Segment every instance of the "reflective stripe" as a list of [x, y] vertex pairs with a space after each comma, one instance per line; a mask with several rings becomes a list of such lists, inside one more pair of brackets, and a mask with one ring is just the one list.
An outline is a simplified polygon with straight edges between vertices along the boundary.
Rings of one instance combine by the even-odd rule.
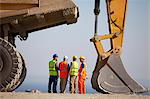
[[53, 76], [57, 76], [56, 65], [56, 61], [55, 60], [51, 60], [49, 63], [49, 75]]
[[77, 76], [78, 74], [78, 70], [79, 66], [78, 63], [74, 61], [75, 62], [72, 62], [70, 73], [70, 75], [74, 75]]
[[68, 67], [65, 67], [64, 69], [59, 72], [68, 72]]

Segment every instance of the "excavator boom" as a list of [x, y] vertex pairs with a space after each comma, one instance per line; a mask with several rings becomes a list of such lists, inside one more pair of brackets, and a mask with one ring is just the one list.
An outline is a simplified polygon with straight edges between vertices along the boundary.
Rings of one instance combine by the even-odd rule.
[[[100, 0], [95, 0], [95, 7], [94, 12], [96, 17], [95, 18], [95, 28], [94, 37], [90, 40], [93, 42], [98, 54], [98, 57], [97, 62], [95, 68], [93, 72], [92, 78], [91, 80], [93, 88], [98, 91], [104, 93], [139, 93], [148, 91], [148, 90], [139, 84], [130, 77], [126, 71], [121, 60], [120, 56], [122, 48], [123, 43], [124, 31], [126, 15], [128, 0], [106, 0], [107, 13], [108, 19], [109, 33], [105, 35], [100, 35], [100, 37], [97, 33], [97, 27], [98, 21], [97, 23], [99, 13], [100, 11], [99, 6], [100, 8]], [[107, 40], [105, 39], [110, 39], [110, 44], [111, 48], [109, 51], [105, 51], [101, 42], [103, 40]]]

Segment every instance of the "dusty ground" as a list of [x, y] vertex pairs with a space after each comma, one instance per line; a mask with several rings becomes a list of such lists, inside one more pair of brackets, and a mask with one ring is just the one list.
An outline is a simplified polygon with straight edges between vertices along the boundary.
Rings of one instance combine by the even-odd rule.
[[112, 94], [107, 95], [101, 94], [88, 94], [84, 95], [74, 94], [75, 95], [71, 94], [56, 94], [40, 93], [0, 93], [0, 99], [150, 99], [150, 96], [142, 95], [128, 95], [114, 94], [110, 95]]

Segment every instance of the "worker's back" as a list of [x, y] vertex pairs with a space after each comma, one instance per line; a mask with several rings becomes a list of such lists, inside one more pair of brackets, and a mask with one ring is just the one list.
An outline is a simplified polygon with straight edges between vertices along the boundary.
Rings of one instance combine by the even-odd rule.
[[60, 76], [60, 78], [67, 78], [68, 77], [69, 69], [69, 65], [68, 67], [69, 64], [65, 61], [63, 61], [59, 63]]
[[72, 61], [74, 62], [71, 62], [70, 73], [70, 75], [74, 75], [77, 76], [78, 74], [79, 65], [78, 64], [76, 61]]

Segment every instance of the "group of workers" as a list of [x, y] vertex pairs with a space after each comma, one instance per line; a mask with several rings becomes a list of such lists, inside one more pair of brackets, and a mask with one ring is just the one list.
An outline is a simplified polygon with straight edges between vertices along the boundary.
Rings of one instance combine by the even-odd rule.
[[[64, 56], [63, 61], [59, 63], [58, 62], [58, 56], [59, 55], [55, 54], [54, 53], [53, 58], [49, 63], [49, 78], [48, 91], [49, 93], [54, 92], [52, 93], [57, 93], [57, 84], [59, 76], [60, 78], [60, 93], [65, 93], [68, 80], [69, 76], [70, 77], [70, 81], [69, 79], [70, 84], [69, 89], [70, 93], [77, 93], [77, 84], [78, 86], [78, 90], [79, 94], [86, 94], [86, 88], [85, 81], [87, 77], [87, 75], [86, 66], [87, 66], [85, 62], [85, 58], [86, 57], [82, 56], [79, 58], [81, 63], [79, 67], [79, 65], [77, 61], [77, 56], [73, 56], [72, 59], [72, 61], [69, 65], [68, 61], [68, 57], [66, 56]], [[50, 87], [53, 86], [53, 88]]]

